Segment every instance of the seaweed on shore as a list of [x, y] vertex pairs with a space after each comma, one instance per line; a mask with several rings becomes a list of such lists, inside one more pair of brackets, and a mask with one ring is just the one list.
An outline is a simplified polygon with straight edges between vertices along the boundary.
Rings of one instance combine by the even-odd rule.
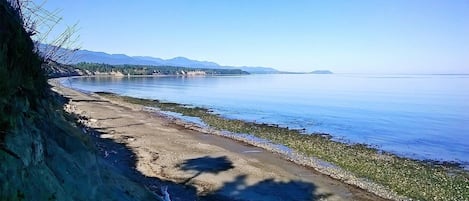
[[274, 143], [281, 144], [307, 156], [315, 157], [331, 163], [359, 177], [368, 179], [386, 187], [399, 194], [415, 200], [469, 200], [469, 173], [454, 163], [434, 162], [416, 160], [397, 156], [393, 154], [381, 151], [365, 144], [349, 144], [332, 140], [330, 135], [320, 133], [306, 134], [301, 131], [278, 126], [224, 118], [205, 108], [193, 107], [186, 105], [123, 96], [100, 91], [99, 95], [108, 98], [121, 100], [129, 103], [158, 108], [162, 110], [180, 113], [187, 116], [199, 117], [209, 126], [216, 129], [229, 131], [235, 133], [248, 133], [257, 137], [269, 140]]

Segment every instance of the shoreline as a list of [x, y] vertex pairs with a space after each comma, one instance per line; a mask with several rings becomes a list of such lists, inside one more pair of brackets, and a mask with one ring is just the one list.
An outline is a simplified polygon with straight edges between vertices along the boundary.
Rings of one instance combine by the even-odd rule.
[[[255, 104], [264, 104], [259, 97], [251, 100], [250, 96], [245, 96], [248, 90], [244, 90], [235, 94], [243, 94], [241, 99], [246, 100], [249, 106], [241, 106], [235, 104], [227, 108], [224, 101], [228, 104], [233, 104], [227, 96], [237, 99], [236, 97], [232, 97], [231, 92], [222, 92], [229, 94], [225, 96], [216, 95], [212, 97], [222, 101], [213, 101], [210, 94], [206, 94], [200, 87], [190, 88], [193, 85], [176, 90], [187, 90], [183, 93], [194, 94], [194, 97], [184, 98], [171, 88], [169, 92], [169, 97], [148, 94], [144, 91], [137, 92], [140, 96], [130, 93], [124, 93], [130, 96], [141, 97], [149, 99], [159, 99], [160, 101], [193, 107], [197, 106], [205, 108], [228, 119], [235, 119], [247, 122], [264, 123], [270, 125], [302, 130], [306, 134], [324, 133], [331, 136], [332, 140], [347, 144], [362, 144], [399, 157], [419, 161], [434, 165], [461, 167], [469, 172], [469, 159], [466, 153], [464, 138], [461, 134], [465, 126], [458, 125], [452, 121], [445, 122], [445, 117], [437, 114], [424, 116], [417, 111], [408, 110], [405, 115], [395, 112], [388, 114], [383, 110], [368, 111], [365, 116], [360, 112], [350, 112], [349, 109], [342, 110], [321, 106], [315, 109], [315, 105], [319, 105], [323, 103], [316, 103], [311, 106], [315, 110], [306, 108], [309, 104], [287, 105], [280, 105], [285, 101], [279, 98], [262, 106], [262, 111], [256, 109]], [[116, 93], [124, 92], [111, 79], [102, 78], [107, 87], [93, 86], [94, 91], [104, 91]], [[77, 79], [72, 83], [85, 84], [84, 88], [78, 85], [74, 86], [76, 90], [87, 89], [87, 85], [97, 82], [100, 78], [95, 79], [85, 78], [86, 80]], [[159, 84], [159, 79], [155, 77], [156, 81], [147, 81], [153, 84]], [[303, 108], [308, 113], [307, 117], [300, 113]], [[179, 82], [179, 80], [162, 80], [161, 82]], [[223, 90], [211, 87], [207, 84], [208, 90]], [[321, 110], [326, 115], [320, 115], [314, 111]], [[327, 115], [328, 109], [336, 115]], [[428, 126], [422, 122], [434, 121]], [[275, 114], [284, 111], [286, 113], [279, 116]], [[252, 77], [248, 80], [254, 80], [258, 78]], [[445, 139], [446, 135], [452, 139]], [[202, 93], [206, 98], [200, 97]], [[453, 113], [454, 118], [459, 117]], [[64, 81], [65, 86], [70, 86]], [[293, 101], [299, 101], [291, 97]], [[238, 113], [242, 110], [247, 112]], [[361, 106], [350, 106], [353, 108]], [[205, 81], [195, 81], [205, 83]]]
[[393, 200], [409, 200], [409, 198], [399, 195], [383, 186], [363, 178], [359, 178], [352, 174], [333, 164], [315, 157], [309, 157], [281, 144], [276, 144], [265, 139], [260, 138], [247, 134], [234, 133], [227, 131], [222, 131], [208, 127], [210, 126], [204, 127], [196, 123], [186, 121], [178, 117], [163, 113], [165, 111], [149, 110], [143, 107], [143, 111], [151, 112], [161, 114], [170, 120], [175, 124], [184, 127], [184, 128], [204, 133], [218, 136], [257, 147], [261, 148], [272, 153], [277, 154], [283, 159], [308, 168], [311, 168], [320, 173], [347, 184], [360, 188], [383, 198]]
[[[181, 157], [185, 158], [190, 157], [196, 153], [208, 156], [226, 156], [232, 161], [235, 168], [215, 175], [201, 175], [189, 183], [197, 188], [202, 196], [210, 189], [218, 187], [220, 182], [225, 183], [231, 179], [231, 171], [237, 172], [237, 175], [247, 175], [246, 184], [263, 184], [275, 181], [275, 185], [270, 188], [263, 187], [259, 189], [253, 188], [261, 200], [272, 200], [264, 197], [274, 195], [279, 196], [306, 193], [295, 185], [306, 186], [311, 186], [316, 199], [327, 197], [327, 200], [386, 200], [360, 188], [345, 183], [318, 172], [311, 168], [305, 167], [283, 159], [280, 155], [252, 146], [245, 142], [238, 141], [221, 136], [204, 133], [194, 129], [192, 125], [163, 116], [159, 114], [142, 111], [143, 107], [123, 102], [110, 101], [95, 94], [86, 94], [62, 86], [55, 80], [51, 80], [54, 90], [71, 99], [68, 108], [74, 108], [72, 112], [87, 116], [89, 120], [85, 124], [106, 134], [100, 138], [120, 140], [124, 141], [140, 160], [137, 169], [145, 175], [177, 181], [187, 177], [187, 173], [181, 172], [171, 165]], [[164, 165], [155, 164], [151, 156], [157, 151], [159, 155], [157, 162], [161, 160], [170, 164]], [[147, 134], [157, 132], [154, 130], [163, 130], [162, 136], [155, 136]], [[132, 121], [147, 121], [142, 125], [133, 126]], [[228, 195], [223, 189], [217, 190], [215, 194]], [[176, 149], [179, 151], [165, 153], [162, 149]], [[243, 200], [244, 193], [240, 193], [240, 200]], [[192, 140], [192, 144], [180, 143]], [[105, 114], [113, 117], [100, 117]], [[222, 200], [231, 200], [224, 196]], [[246, 195], [255, 193], [249, 191]], [[285, 201], [291, 199], [283, 197]], [[290, 200], [305, 200], [306, 199], [295, 199]], [[107, 126], [112, 123], [117, 125]], [[141, 116], [146, 116], [142, 120]], [[221, 177], [216, 179], [211, 177]]]
[[[387, 199], [400, 200], [406, 200], [407, 198], [391, 191], [389, 188], [367, 179], [362, 176], [358, 177], [338, 166], [324, 161], [310, 155], [306, 155], [291, 148], [287, 150], [278, 147], [279, 145], [283, 146], [282, 143], [265, 141], [264, 142], [257, 140], [262, 138], [253, 139], [252, 136], [242, 135], [234, 133], [219, 131], [224, 129], [203, 128], [194, 123], [185, 122], [183, 120], [170, 117], [172, 122], [182, 127], [200, 132], [219, 136], [240, 142], [249, 144], [263, 149], [276, 154], [287, 160], [303, 166], [312, 168], [321, 173], [329, 176], [340, 181], [366, 190]], [[118, 105], [124, 105], [132, 107], [140, 107], [141, 111], [143, 106], [148, 106], [145, 101], [150, 101], [152, 100], [135, 99], [143, 102], [141, 103], [129, 103], [129, 97], [124, 97], [115, 95], [115, 97], [110, 97], [105, 94], [100, 94], [100, 96]], [[427, 164], [422, 164], [423, 162], [395, 156], [388, 153], [385, 153], [371, 157], [382, 157], [388, 160], [398, 160], [398, 162], [403, 162], [408, 163], [411, 165], [429, 165]], [[180, 106], [178, 103], [161, 103], [157, 101], [160, 104], [168, 104]], [[365, 151], [375, 151], [377, 150], [365, 147]], [[441, 167], [437, 170], [441, 172]], [[163, 107], [162, 110], [167, 111]], [[465, 192], [464, 188], [462, 193]], [[352, 147], [354, 146], [348, 145], [346, 145]]]
[[[398, 194], [383, 186], [364, 178], [357, 177], [354, 175], [333, 164], [315, 157], [308, 157], [300, 153], [290, 149], [286, 150], [280, 147], [285, 145], [276, 144], [262, 138], [253, 139], [252, 136], [247, 137], [245, 136], [250, 134], [240, 134], [223, 131], [208, 127], [202, 127], [195, 123], [189, 122], [177, 117], [168, 114], [162, 113], [165, 110], [149, 110], [142, 107], [140, 110], [151, 113], [161, 114], [173, 123], [182, 127], [199, 132], [222, 137], [227, 139], [261, 148], [279, 156], [283, 159], [304, 167], [312, 169], [324, 175], [349, 185], [351, 185], [364, 190], [385, 199], [394, 200], [412, 200], [404, 196]], [[124, 101], [111, 99], [105, 96], [104, 98], [116, 104], [122, 105]], [[138, 107], [143, 105], [127, 103], [125, 104], [130, 104], [130, 107]], [[98, 92], [98, 95], [102, 97], [102, 92]], [[177, 103], [168, 103], [171, 104], [179, 104]]]
[[[429, 165], [458, 168], [469, 173], [469, 161], [451, 160], [439, 160], [423, 158], [409, 156], [409, 155], [397, 153], [380, 149], [378, 145], [369, 144], [357, 142], [353, 142], [346, 140], [334, 139], [332, 134], [328, 133], [316, 132], [310, 132], [312, 133], [305, 132], [305, 128], [289, 128], [278, 124], [274, 124], [261, 122], [254, 122], [246, 120], [240, 119], [233, 119], [226, 117], [222, 118], [233, 120], [240, 121], [273, 127], [282, 128], [286, 128], [293, 131], [297, 131], [302, 134], [309, 135], [319, 135], [332, 140], [332, 141], [352, 146], [355, 145], [362, 145], [368, 148], [373, 149], [383, 154], [391, 155], [400, 158], [412, 160], [421, 163], [425, 163]], [[180, 113], [161, 110], [157, 108], [148, 107], [143, 109], [149, 112], [154, 112], [161, 113], [176, 121], [183, 122], [180, 124], [185, 124], [190, 125], [189, 128], [193, 128], [198, 130], [202, 130], [211, 129], [198, 117], [186, 116]], [[171, 104], [176, 104], [185, 107], [185, 106], [194, 107], [189, 104], [178, 103], [172, 102], [165, 102], [161, 101], [161, 102]], [[253, 137], [252, 135], [243, 133], [230, 133], [233, 135], [249, 135], [246, 137]], [[215, 130], [207, 132], [222, 132], [224, 131], [219, 131]], [[111, 92], [109, 93], [118, 96], [123, 96]], [[99, 94], [109, 92], [95, 92]], [[211, 112], [211, 109], [203, 108], [206, 109]], [[259, 139], [256, 139], [262, 141], [266, 139]], [[216, 115], [221, 115], [216, 113], [212, 113]], [[220, 134], [224, 136], [228, 134]], [[226, 138], [234, 138], [228, 136]], [[326, 163], [328, 162], [322, 161]]]
[[[261, 145], [265, 149], [283, 155], [286, 159], [301, 165], [311, 167], [324, 174], [341, 181], [361, 188], [387, 199], [402, 200], [414, 199], [421, 200], [469, 200], [469, 176], [468, 171], [460, 167], [455, 167], [450, 164], [428, 163], [428, 161], [421, 161], [391, 154], [363, 144], [351, 144], [330, 140], [327, 136], [319, 135], [305, 135], [297, 130], [238, 120], [226, 119], [215, 114], [211, 114], [208, 109], [198, 107], [188, 108], [184, 105], [175, 103], [121, 96], [106, 92], [99, 95], [112, 99], [116, 99], [120, 102], [125, 102], [139, 105], [159, 108], [162, 110], [180, 113], [186, 116], [195, 116], [201, 118], [204, 122], [219, 130], [226, 130], [236, 133], [256, 133], [258, 138], [270, 140], [275, 144], [286, 145], [297, 152], [291, 157], [281, 150], [275, 150], [270, 146]], [[234, 133], [230, 138], [257, 146], [259, 144]], [[321, 160], [317, 160], [317, 156], [322, 156]], [[329, 161], [326, 164], [320, 161]], [[311, 147], [311, 145], [320, 147]]]

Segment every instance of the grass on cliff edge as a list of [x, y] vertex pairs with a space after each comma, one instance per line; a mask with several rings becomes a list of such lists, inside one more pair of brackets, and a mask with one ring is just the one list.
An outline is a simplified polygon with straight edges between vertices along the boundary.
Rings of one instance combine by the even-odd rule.
[[296, 151], [304, 154], [308, 156], [313, 156], [332, 163], [354, 174], [359, 177], [367, 178], [375, 182], [386, 186], [399, 194], [413, 199], [422, 200], [449, 200], [460, 201], [469, 200], [469, 173], [461, 168], [452, 166], [446, 166], [435, 164], [399, 157], [395, 155], [381, 152], [375, 149], [362, 144], [348, 144], [334, 141], [322, 134], [303, 134], [299, 131], [272, 125], [261, 124], [231, 119], [227, 119], [215, 114], [204, 108], [196, 107], [187, 107], [182, 104], [161, 102], [157, 100], [152, 100], [142, 99], [125, 96], [120, 96], [110, 93], [102, 92], [98, 94], [107, 98], [116, 99], [131, 103], [152, 107], [156, 107], [162, 110], [180, 113], [187, 116], [192, 116], [201, 118], [207, 125], [220, 130], [225, 130], [237, 133], [248, 133], [260, 138], [267, 139], [274, 143], [283, 144]]

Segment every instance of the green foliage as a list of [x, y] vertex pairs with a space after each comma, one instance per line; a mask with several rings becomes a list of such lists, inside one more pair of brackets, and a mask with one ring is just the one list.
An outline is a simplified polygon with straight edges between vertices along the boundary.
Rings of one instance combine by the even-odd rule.
[[313, 156], [332, 163], [360, 177], [367, 178], [375, 182], [388, 187], [399, 194], [418, 200], [452, 200], [456, 201], [469, 200], [469, 176], [468, 172], [458, 167], [441, 165], [399, 157], [388, 153], [383, 153], [374, 148], [361, 144], [347, 144], [331, 140], [328, 135], [320, 134], [304, 134], [298, 130], [294, 130], [273, 125], [261, 124], [232, 119], [227, 119], [215, 114], [204, 108], [195, 107], [191, 107], [174, 103], [166, 103], [155, 100], [151, 100], [135, 98], [124, 96], [119, 96], [109, 93], [98, 93], [102, 96], [151, 107], [156, 107], [166, 111], [170, 111], [180, 113], [187, 116], [193, 116], [201, 118], [207, 125], [220, 130], [225, 130], [237, 133], [248, 133], [260, 138], [267, 139], [275, 143], [285, 145], [298, 152], [309, 156]]
[[46, 96], [47, 90], [47, 81], [40, 66], [42, 61], [37, 54], [33, 51], [34, 45], [32, 41], [22, 25], [21, 19], [19, 16], [19, 11], [12, 8], [8, 2], [4, 1], [0, 1], [0, 132], [0, 142], [2, 142], [6, 131], [15, 126], [17, 119], [28, 115], [38, 109], [40, 99]]
[[137, 65], [115, 65], [92, 63], [80, 63], [72, 66], [78, 69], [91, 71], [92, 72], [110, 73], [113, 72], [120, 72], [126, 75], [174, 75], [181, 74], [182, 71], [187, 72], [202, 71], [209, 75], [233, 75], [248, 74], [247, 72], [237, 69], [215, 69], [193, 68], [182, 67], [168, 66], [159, 66]]

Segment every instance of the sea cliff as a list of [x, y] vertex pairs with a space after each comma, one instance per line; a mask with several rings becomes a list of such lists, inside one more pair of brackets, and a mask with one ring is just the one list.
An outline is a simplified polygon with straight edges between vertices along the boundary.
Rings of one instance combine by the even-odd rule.
[[19, 9], [11, 6], [10, 1], [0, 0], [0, 165], [0, 200], [147, 200], [156, 199], [155, 195], [142, 186], [132, 181], [121, 173], [114, 167], [97, 155], [96, 148], [93, 141], [82, 133], [73, 116], [66, 113], [62, 110], [65, 99], [51, 91], [41, 66], [43, 60], [33, 51], [34, 46], [29, 33], [25, 31]]

